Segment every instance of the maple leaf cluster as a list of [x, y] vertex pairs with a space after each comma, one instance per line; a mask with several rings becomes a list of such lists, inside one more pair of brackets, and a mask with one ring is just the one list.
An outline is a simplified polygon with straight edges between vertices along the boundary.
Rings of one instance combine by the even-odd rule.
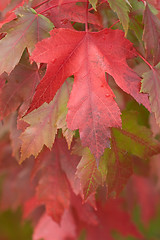
[[[13, 239], [10, 235], [10, 224], [14, 225], [13, 217], [17, 219], [15, 226], [18, 232], [14, 239], [53, 240], [91, 240], [136, 239], [156, 239], [160, 234], [156, 224], [160, 217], [159, 211], [160, 197], [160, 166], [159, 162], [160, 144], [160, 5], [158, 0], [29, 0], [5, 0], [0, 3], [0, 151], [0, 239]], [[32, 222], [33, 234], [28, 223], [24, 223], [24, 218]], [[8, 230], [4, 223], [9, 224]], [[22, 214], [18, 211], [21, 206]]]

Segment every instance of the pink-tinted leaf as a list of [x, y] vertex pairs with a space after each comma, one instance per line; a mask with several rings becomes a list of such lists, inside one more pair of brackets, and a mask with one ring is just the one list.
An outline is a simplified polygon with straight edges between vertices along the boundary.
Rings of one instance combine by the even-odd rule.
[[1, 2], [0, 3], [0, 11], [4, 10], [8, 4], [9, 4], [11, 0], [6, 0]]
[[91, 227], [93, 226], [87, 226], [87, 240], [91, 240], [102, 239], [112, 240], [114, 239], [112, 236], [112, 231], [116, 230], [116, 231], [121, 233], [124, 236], [132, 236], [136, 238], [137, 239], [143, 239], [141, 234], [138, 230], [135, 225], [132, 221], [130, 216], [127, 212], [123, 207], [123, 202], [121, 199], [111, 200], [113, 199], [109, 200], [104, 204], [103, 204], [99, 202], [97, 211], [97, 215], [99, 220], [99, 225], [97, 226]]
[[45, 205], [48, 216], [49, 215], [58, 223], [60, 223], [62, 217], [65, 210], [65, 209], [69, 207], [70, 199], [69, 201], [70, 196], [67, 179], [64, 173], [61, 169], [59, 161], [59, 151], [56, 147], [56, 143], [55, 143], [52, 151], [46, 150], [40, 154], [38, 158], [36, 160], [34, 170], [34, 175], [38, 173], [39, 171], [39, 180], [38, 184], [36, 188], [36, 195], [39, 202], [40, 203]]
[[82, 202], [82, 198], [80, 196], [76, 196], [72, 194], [71, 201], [72, 206], [75, 212], [78, 219], [84, 223], [87, 224], [94, 226], [98, 225], [99, 222], [97, 217], [97, 213], [95, 209], [93, 207], [89, 202], [86, 203]]
[[153, 59], [153, 62], [155, 66], [160, 60], [160, 20], [153, 14], [149, 8], [148, 4], [146, 4], [146, 7], [144, 13], [144, 28], [143, 39], [145, 43], [145, 46], [148, 59]]
[[143, 74], [142, 86], [141, 87], [141, 92], [148, 93], [149, 95], [149, 99], [151, 104], [151, 108], [154, 113], [155, 113], [155, 117], [158, 124], [159, 126], [160, 124], [160, 98], [159, 94], [160, 90], [160, 64], [159, 64], [153, 68], [149, 71]]
[[69, 151], [66, 143], [64, 139], [57, 139], [57, 148], [59, 149], [60, 161], [61, 167], [63, 171], [64, 171], [71, 186], [73, 191], [76, 195], [80, 193], [80, 182], [78, 178], [77, 179], [75, 175], [76, 173], [76, 169], [78, 164], [80, 160], [80, 157], [71, 153], [71, 151]]
[[38, 240], [42, 238], [45, 240], [54, 240], [52, 239], [61, 240], [65, 240], [63, 239], [71, 240], [75, 240], [77, 236], [76, 233], [76, 228], [73, 216], [72, 215], [70, 210], [65, 210], [61, 221], [61, 225], [59, 225], [55, 222], [54, 222], [52, 218], [46, 215], [42, 216], [42, 217], [39, 222], [35, 229], [33, 237], [33, 240]]
[[28, 2], [28, 0], [4, 0], [6, 1], [1, 1], [0, 6], [0, 11], [3, 10], [1, 13], [0, 20], [0, 28], [6, 23], [13, 20], [15, 17], [16, 19], [16, 14], [14, 12], [15, 9], [23, 5], [23, 4]]
[[[6, 142], [2, 145], [3, 142], [1, 142], [0, 147], [1, 152], [0, 163], [0, 177], [4, 176], [3, 177], [3, 183], [1, 189], [0, 208], [2, 209], [6, 209], [11, 208], [15, 210], [27, 200], [34, 194], [34, 182], [31, 183], [30, 178], [31, 171], [32, 169], [33, 163], [31, 159], [26, 163], [20, 166], [19, 165], [16, 160], [16, 159], [12, 157], [12, 153], [10, 145]], [[24, 192], [24, 188], [26, 188], [25, 190]]]
[[149, 222], [155, 215], [157, 209], [158, 203], [158, 195], [155, 187], [154, 184], [151, 179], [140, 176], [133, 175], [129, 184], [128, 187], [129, 188], [127, 194], [129, 195], [128, 198], [130, 202], [130, 205], [134, 202], [139, 205], [140, 209], [140, 213], [143, 221], [145, 225], [149, 224]]
[[25, 110], [27, 110], [27, 105], [28, 107], [31, 101], [36, 87], [40, 80], [40, 75], [39, 77], [38, 69], [35, 63], [31, 64], [30, 65], [29, 60], [26, 53], [25, 53], [20, 62], [16, 67], [11, 73], [9, 76], [6, 76], [6, 80], [7, 82], [2, 88], [0, 92], [0, 115], [1, 119], [5, 118], [8, 115], [16, 110], [21, 104], [26, 105]]

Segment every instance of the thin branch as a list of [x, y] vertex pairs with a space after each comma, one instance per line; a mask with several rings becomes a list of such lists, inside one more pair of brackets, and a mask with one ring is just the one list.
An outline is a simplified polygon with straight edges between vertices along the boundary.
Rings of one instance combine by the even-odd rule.
[[[55, 4], [57, 5], [54, 5], [40, 12], [39, 14], [43, 14], [45, 12], [50, 10], [51, 9], [59, 6], [59, 4]], [[70, 4], [71, 3], [75, 3], [75, 1], [70, 1], [72, 2], [65, 2], [60, 5], [63, 5]], [[48, 1], [50, 0], [46, 0]]]
[[109, 28], [111, 28], [115, 25], [121, 21], [119, 20], [116, 21], [116, 22], [112, 24]]
[[38, 8], [44, 4], [50, 1], [51, 0], [45, 0], [45, 1], [39, 4], [34, 7], [33, 8], [33, 9], [37, 9]]
[[152, 71], [154, 69], [152, 65], [141, 55], [138, 51], [136, 51], [139, 57], [151, 68]]
[[89, 4], [88, 0], [87, 0], [86, 9], [86, 13], [85, 26], [85, 31], [88, 32], [88, 8]]

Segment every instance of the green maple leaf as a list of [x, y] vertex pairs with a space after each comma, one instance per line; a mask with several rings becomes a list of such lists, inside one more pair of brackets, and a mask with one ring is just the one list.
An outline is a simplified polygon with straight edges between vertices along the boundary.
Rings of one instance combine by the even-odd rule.
[[108, 0], [110, 6], [113, 11], [117, 13], [119, 19], [122, 24], [123, 27], [125, 31], [125, 35], [127, 34], [128, 30], [129, 22], [129, 18], [128, 14], [129, 10], [129, 6], [127, 2], [124, 0]]
[[99, 0], [89, 0], [89, 1], [95, 10], [96, 10], [96, 5], [98, 1]]

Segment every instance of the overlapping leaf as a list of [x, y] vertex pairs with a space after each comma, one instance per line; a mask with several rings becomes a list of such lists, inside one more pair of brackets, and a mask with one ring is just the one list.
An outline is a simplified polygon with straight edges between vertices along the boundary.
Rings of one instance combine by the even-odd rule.
[[155, 114], [156, 120], [159, 125], [160, 125], [160, 90], [160, 64], [157, 65], [149, 71], [143, 74], [143, 77], [141, 89], [142, 92], [150, 94], [149, 95], [149, 99], [151, 104], [151, 108], [152, 110]]
[[111, 199], [106, 202], [105, 204], [98, 202], [97, 213], [99, 221], [99, 222], [98, 226], [90, 227], [92, 226], [86, 226], [86, 230], [87, 240], [91, 240], [102, 239], [112, 240], [114, 239], [112, 234], [116, 229], [116, 232], [120, 232], [123, 236], [132, 236], [136, 238], [137, 239], [143, 239], [141, 234], [134, 223], [132, 221], [128, 212], [124, 209], [123, 204], [125, 204], [122, 199]]
[[23, 4], [28, 2], [28, 0], [6, 0], [4, 1], [0, 1], [3, 3], [0, 3], [0, 8], [1, 8], [0, 10], [4, 10], [1, 12], [0, 21], [0, 28], [6, 23], [11, 21], [16, 18], [16, 14], [14, 12], [15, 9], [21, 6], [23, 6]]
[[77, 196], [79, 194], [81, 189], [80, 188], [80, 183], [79, 179], [77, 179], [75, 175], [77, 166], [80, 160], [80, 158], [79, 156], [75, 154], [76, 155], [71, 154], [71, 151], [69, 151], [65, 140], [63, 139], [56, 139], [57, 142], [60, 149], [59, 154], [60, 162], [62, 170], [64, 171], [70, 184], [73, 191]]
[[81, 139], [83, 146], [88, 146], [98, 161], [99, 157], [103, 154], [104, 149], [109, 146], [110, 131], [109, 127], [117, 127], [121, 126], [120, 111], [114, 99], [114, 95], [105, 79], [105, 71], [114, 77], [117, 84], [126, 92], [130, 94], [140, 103], [142, 103], [149, 108], [147, 96], [139, 94], [140, 86], [140, 79], [135, 72], [130, 69], [126, 62], [126, 58], [133, 57], [135, 53], [130, 42], [124, 38], [123, 31], [106, 29], [97, 33], [83, 32], [79, 32], [67, 29], [56, 29], [51, 32], [51, 38], [44, 40], [38, 44], [32, 56], [35, 61], [48, 63], [47, 71], [46, 74], [38, 86], [29, 111], [30, 112], [42, 105], [45, 102], [50, 102], [67, 77], [73, 75], [74, 73], [75, 79], [68, 106], [67, 124], [71, 130], [79, 129]]
[[1, 74], [5, 71], [9, 74], [18, 63], [20, 59], [25, 48], [27, 47], [30, 53], [32, 52], [37, 42], [40, 41], [45, 38], [49, 37], [49, 31], [53, 28], [53, 24], [45, 17], [41, 15], [36, 13], [33, 9], [25, 7], [20, 7], [16, 12], [16, 13], [18, 17], [17, 19], [5, 25], [1, 28], [1, 32], [5, 32], [7, 33], [6, 37], [1, 40], [0, 43], [0, 74]]
[[69, 207], [70, 201], [69, 202], [70, 195], [68, 183], [66, 177], [64, 173], [61, 169], [59, 161], [59, 152], [58, 154], [59, 148], [58, 150], [55, 143], [53, 150], [51, 151], [45, 149], [45, 151], [41, 153], [41, 155], [36, 159], [35, 166], [33, 171], [33, 175], [36, 175], [38, 172], [40, 177], [38, 184], [36, 188], [36, 194], [37, 198], [41, 204], [44, 204], [46, 208], [47, 214], [51, 216], [55, 222], [60, 223], [62, 217], [65, 210], [65, 209]]
[[[76, 22], [85, 23], [86, 19], [86, 5], [84, 5], [80, 6], [76, 4], [76, 0], [75, 2], [71, 1], [64, 1], [58, 0], [60, 1], [54, 0], [50, 1], [47, 4], [48, 7], [51, 8], [49, 12], [49, 19], [54, 23], [55, 27], [60, 28], [73, 28], [70, 22], [71, 21]], [[100, 25], [100, 23], [99, 18], [95, 15], [89, 12], [88, 13], [88, 22], [92, 24]], [[53, 8], [51, 7], [56, 6]]]
[[153, 62], [155, 66], [160, 60], [160, 20], [153, 14], [149, 8], [148, 4], [146, 4], [146, 7], [144, 12], [144, 16], [143, 21], [144, 19], [144, 24], [143, 41], [144, 39], [146, 50], [147, 56], [151, 61], [153, 58]]
[[118, 17], [120, 20], [125, 31], [125, 34], [127, 34], [128, 30], [129, 22], [129, 18], [128, 14], [130, 9], [129, 8], [129, 4], [127, 4], [127, 2], [123, 0], [108, 0], [109, 4], [113, 11], [115, 11], [117, 13]]
[[76, 227], [75, 223], [74, 218], [72, 215], [71, 210], [66, 210], [63, 216], [61, 223], [61, 225], [59, 225], [52, 220], [51, 217], [47, 216], [48, 215], [43, 215], [35, 229], [34, 233], [33, 240], [38, 240], [42, 238], [45, 240], [53, 240], [53, 237], [58, 240], [71, 239], [76, 239], [77, 234], [76, 233]]
[[31, 155], [37, 156], [45, 145], [50, 149], [52, 148], [58, 128], [62, 128], [62, 132], [66, 139], [69, 147], [71, 143], [73, 136], [73, 131], [67, 129], [66, 121], [67, 109], [67, 104], [72, 86], [72, 81], [68, 79], [59, 90], [53, 100], [49, 104], [45, 103], [39, 108], [35, 110], [23, 118], [24, 121], [31, 125], [22, 133], [21, 138], [22, 142], [21, 151], [21, 162], [27, 158]]
[[11, 73], [9, 76], [5, 76], [5, 81], [8, 83], [4, 84], [4, 85], [0, 91], [0, 118], [2, 119], [8, 115], [16, 110], [22, 103], [24, 112], [26, 111], [31, 101], [36, 87], [40, 80], [40, 75], [39, 77], [38, 69], [35, 63], [31, 64], [30, 65], [29, 60], [27, 54], [25, 53], [20, 61], [20, 62]]
[[81, 151], [82, 158], [80, 162], [77, 167], [77, 171], [76, 174], [77, 176], [80, 180], [83, 191], [84, 199], [86, 200], [90, 195], [95, 193], [97, 189], [98, 186], [103, 185], [106, 179], [106, 172], [107, 174], [106, 165], [106, 159], [101, 160], [99, 165], [97, 168], [97, 164], [96, 161], [94, 157], [90, 152], [89, 149], [86, 148]]
[[124, 187], [133, 172], [132, 165], [133, 164], [132, 159], [132, 155], [135, 155], [140, 158], [147, 160], [148, 157], [158, 153], [160, 150], [160, 146], [158, 142], [152, 137], [151, 131], [147, 128], [138, 124], [137, 116], [139, 115], [135, 112], [124, 112], [122, 116], [122, 129], [112, 129], [111, 150], [107, 149], [104, 155], [104, 157], [106, 153], [106, 160], [108, 163], [107, 167], [108, 171], [107, 177], [108, 191], [109, 194], [113, 192], [118, 195]]
[[92, 5], [94, 9], [96, 9], [96, 5], [98, 1], [99, 0], [89, 0], [89, 1]]
[[150, 130], [145, 127], [138, 124], [138, 116], [137, 112], [133, 111], [129, 111], [122, 114], [122, 129], [112, 128], [111, 141], [111, 149], [106, 149], [102, 157], [101, 157], [99, 166], [97, 169], [96, 161], [94, 157], [87, 148], [83, 149], [78, 147], [76, 144], [74, 152], [83, 156], [80, 162], [77, 167], [77, 175], [80, 180], [85, 200], [87, 199], [89, 195], [95, 193], [98, 186], [102, 186], [106, 184], [107, 186], [108, 195], [113, 195], [118, 196], [125, 186], [133, 172], [133, 160], [132, 162], [133, 155], [138, 156], [140, 161], [140, 159], [148, 159], [148, 157], [160, 152], [160, 144], [152, 136]]

